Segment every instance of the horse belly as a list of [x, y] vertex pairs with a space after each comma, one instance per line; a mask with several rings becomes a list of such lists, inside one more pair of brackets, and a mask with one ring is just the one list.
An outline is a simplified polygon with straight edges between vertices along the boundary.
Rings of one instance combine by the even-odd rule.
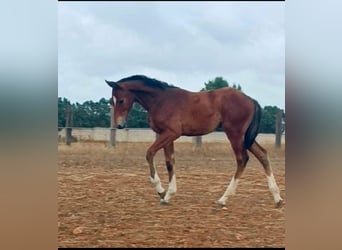
[[207, 134], [214, 131], [217, 127], [221, 121], [219, 115], [214, 114], [212, 115], [206, 116], [202, 116], [190, 117], [182, 122], [182, 135], [189, 136], [195, 136]]

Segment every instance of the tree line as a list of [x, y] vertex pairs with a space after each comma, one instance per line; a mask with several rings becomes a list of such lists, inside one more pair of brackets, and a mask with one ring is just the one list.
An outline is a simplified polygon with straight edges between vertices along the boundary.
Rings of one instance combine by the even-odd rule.
[[[62, 97], [58, 97], [58, 128], [65, 127], [65, 111], [67, 106], [70, 105], [73, 113], [72, 127], [83, 127], [85, 128], [102, 127], [110, 128], [110, 98], [101, 98], [98, 102], [90, 101], [86, 101], [82, 103], [72, 103], [66, 98]], [[134, 103], [127, 119], [127, 128], [150, 128], [147, 119], [147, 113], [140, 104]], [[262, 110], [262, 117], [259, 132], [262, 133], [275, 133], [276, 114], [279, 108], [276, 106], [265, 106]], [[227, 81], [221, 77], [216, 77], [215, 79], [203, 84], [206, 86], [200, 90], [204, 91], [226, 87], [232, 87], [242, 91], [242, 87], [238, 84], [229, 85]], [[220, 131], [222, 130], [219, 126], [216, 131]]]

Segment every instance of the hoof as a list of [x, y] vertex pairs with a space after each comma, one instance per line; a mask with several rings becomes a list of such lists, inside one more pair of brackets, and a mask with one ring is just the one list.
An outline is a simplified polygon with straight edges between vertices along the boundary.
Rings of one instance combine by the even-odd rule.
[[281, 200], [277, 202], [275, 207], [278, 208], [284, 207], [282, 206], [286, 203], [282, 200]]
[[160, 202], [161, 205], [165, 205], [169, 204], [169, 202], [163, 199], [161, 199]]

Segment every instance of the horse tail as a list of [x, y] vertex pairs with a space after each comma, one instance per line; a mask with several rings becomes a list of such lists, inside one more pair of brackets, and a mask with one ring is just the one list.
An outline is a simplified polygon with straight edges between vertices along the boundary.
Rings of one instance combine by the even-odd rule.
[[245, 134], [244, 144], [247, 150], [248, 149], [249, 149], [254, 142], [257, 135], [259, 131], [259, 129], [261, 118], [261, 108], [259, 104], [256, 100], [253, 99], [255, 110], [254, 108], [254, 113], [253, 118]]

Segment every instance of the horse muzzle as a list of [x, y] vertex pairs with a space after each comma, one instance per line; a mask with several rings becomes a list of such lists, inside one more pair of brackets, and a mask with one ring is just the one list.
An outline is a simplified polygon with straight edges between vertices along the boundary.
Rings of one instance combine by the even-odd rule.
[[120, 122], [118, 125], [117, 123], [117, 128], [120, 129], [121, 129], [125, 128], [127, 124], [126, 125], [126, 121], [124, 121]]

